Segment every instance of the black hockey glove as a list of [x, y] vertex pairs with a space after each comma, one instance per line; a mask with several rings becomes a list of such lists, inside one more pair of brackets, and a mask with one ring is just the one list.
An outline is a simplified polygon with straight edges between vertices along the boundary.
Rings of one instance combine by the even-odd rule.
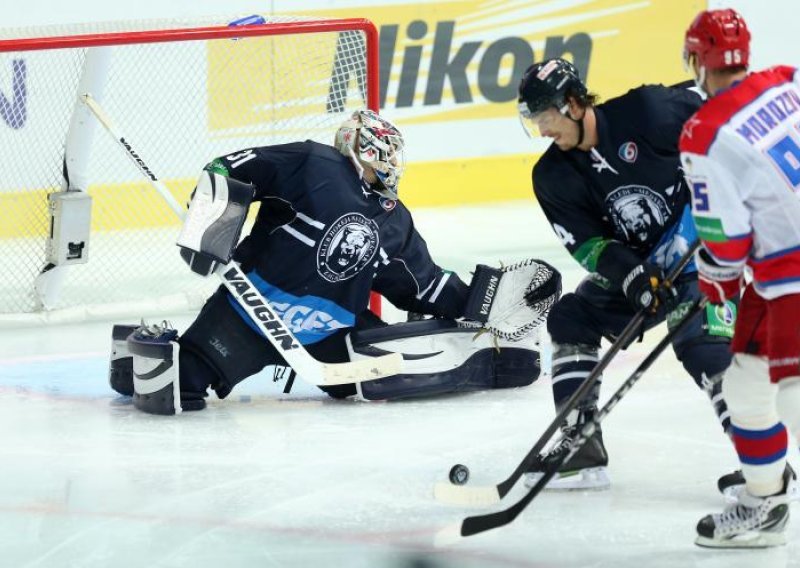
[[669, 284], [664, 281], [664, 273], [660, 268], [647, 262], [643, 262], [634, 267], [625, 277], [622, 283], [622, 291], [635, 310], [644, 309], [650, 314], [655, 314], [663, 306], [670, 306], [676, 295], [675, 291]]

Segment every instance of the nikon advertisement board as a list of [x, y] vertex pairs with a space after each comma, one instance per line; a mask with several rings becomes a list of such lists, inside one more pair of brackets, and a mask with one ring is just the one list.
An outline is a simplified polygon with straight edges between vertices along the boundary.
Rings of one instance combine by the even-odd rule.
[[[411, 206], [532, 198], [530, 170], [535, 160], [547, 146], [547, 141], [527, 139], [517, 116], [517, 87], [522, 73], [531, 63], [556, 56], [573, 60], [589, 88], [606, 100], [644, 83], [675, 83], [690, 78], [682, 64], [683, 33], [693, 18], [708, 2], [697, 0], [573, 0], [522, 2], [499, 0], [470, 0], [447, 2], [395, 2], [390, 5], [351, 2], [348, 8], [312, 10], [304, 14], [335, 17], [369, 17], [380, 30], [381, 111], [399, 124], [406, 137], [409, 166], [400, 187], [403, 199]], [[277, 2], [276, 8], [296, 11], [297, 2]]]

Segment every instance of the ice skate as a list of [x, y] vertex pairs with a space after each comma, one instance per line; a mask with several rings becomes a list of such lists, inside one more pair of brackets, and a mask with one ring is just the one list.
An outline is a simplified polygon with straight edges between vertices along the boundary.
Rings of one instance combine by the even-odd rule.
[[789, 503], [787, 488], [792, 479], [793, 473], [788, 467], [784, 474], [784, 486], [780, 493], [766, 497], [755, 497], [745, 490], [741, 492], [738, 503], [730, 505], [720, 514], [707, 515], [700, 520], [697, 526], [698, 536], [694, 542], [700, 546], [718, 548], [764, 548], [785, 544], [785, 529], [789, 516]]
[[[741, 494], [745, 488], [745, 480], [741, 470], [736, 470], [728, 474], [724, 475], [719, 478], [717, 483], [719, 492], [722, 494], [726, 502], [730, 504], [737, 503]], [[788, 462], [786, 465], [786, 473], [791, 475], [787, 490], [787, 494], [789, 501], [796, 501], [800, 500], [800, 488], [798, 486], [796, 473]]]
[[[608, 456], [603, 443], [602, 432], [598, 429], [571, 460], [561, 465], [557, 473], [546, 486], [547, 490], [603, 490], [610, 488], [610, 481], [607, 470]], [[562, 438], [553, 448], [539, 456], [529, 472], [525, 474], [525, 484], [529, 489], [539, 480], [550, 464], [558, 462], [565, 454], [569, 452], [585, 421], [583, 420], [574, 425], [562, 427]]]

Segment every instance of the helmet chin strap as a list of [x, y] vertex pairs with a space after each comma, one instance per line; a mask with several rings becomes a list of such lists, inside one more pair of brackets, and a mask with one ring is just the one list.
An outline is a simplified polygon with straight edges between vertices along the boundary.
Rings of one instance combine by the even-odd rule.
[[577, 148], [583, 143], [585, 136], [585, 132], [584, 119], [586, 115], [586, 109], [583, 114], [578, 120], [572, 117], [568, 110], [565, 114], [567, 118], [577, 125], [578, 129], [578, 140], [574, 147]]

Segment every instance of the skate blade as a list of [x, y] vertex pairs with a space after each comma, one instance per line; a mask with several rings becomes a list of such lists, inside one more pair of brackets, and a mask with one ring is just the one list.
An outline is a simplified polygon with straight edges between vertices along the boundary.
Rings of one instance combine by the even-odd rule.
[[785, 532], [748, 532], [734, 538], [726, 539], [716, 539], [699, 536], [695, 539], [695, 544], [702, 547], [711, 548], [723, 548], [734, 549], [749, 548], [753, 549], [774, 547], [786, 544]]
[[[607, 472], [607, 467], [588, 468], [564, 475], [560, 473], [555, 475], [545, 488], [545, 490], [552, 491], [575, 491], [584, 490], [601, 491], [610, 488], [610, 479]], [[542, 473], [526, 473], [524, 483], [527, 488], [532, 488], [538, 481], [542, 477]]]
[[[745, 484], [727, 487], [722, 493], [724, 499], [727, 504], [734, 504], [738, 503], [740, 494], [745, 490]], [[796, 480], [792, 480], [789, 485], [787, 492], [787, 495], [790, 502], [800, 501], [800, 486]]]

